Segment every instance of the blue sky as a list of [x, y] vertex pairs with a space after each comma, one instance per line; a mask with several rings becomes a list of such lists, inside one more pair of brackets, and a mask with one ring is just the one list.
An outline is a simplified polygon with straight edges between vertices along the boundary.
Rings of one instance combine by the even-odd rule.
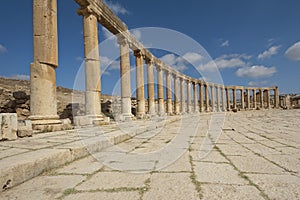
[[[129, 0], [125, 1], [117, 0], [106, 1], [119, 17], [132, 29], [143, 27], [160, 27], [175, 30], [187, 35], [201, 44], [214, 60], [220, 70], [225, 85], [264, 86], [278, 85], [281, 93], [300, 93], [300, 28], [299, 24], [300, 16], [300, 0], [253, 0], [249, 1], [243, 0], [195, 0], [177, 1], [165, 0], [139, 1]], [[28, 78], [29, 72], [29, 66], [32, 61], [32, 0], [11, 0], [1, 2], [2, 8], [0, 15], [0, 76], [11, 77]], [[57, 70], [57, 85], [72, 88], [76, 74], [82, 62], [83, 50], [82, 19], [76, 12], [78, 5], [72, 0], [58, 0], [59, 60], [59, 66]], [[158, 56], [184, 73], [190, 74], [189, 69], [182, 67], [182, 63], [171, 52], [158, 52]], [[103, 93], [111, 93], [112, 87], [109, 82], [118, 79], [119, 73], [116, 65], [103, 78]], [[99, 24], [99, 37], [101, 43], [109, 35]], [[198, 67], [198, 70], [210, 70], [210, 63], [206, 63]], [[134, 61], [132, 56], [132, 65]]]

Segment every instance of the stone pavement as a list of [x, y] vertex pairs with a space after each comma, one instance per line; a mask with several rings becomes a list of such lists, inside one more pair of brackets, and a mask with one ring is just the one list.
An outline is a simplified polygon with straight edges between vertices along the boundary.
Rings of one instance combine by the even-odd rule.
[[[45, 171], [40, 175], [12, 188], [8, 185], [8, 189], [0, 193], [0, 199], [120, 199], [124, 200], [145, 199], [237, 199], [300, 199], [300, 110], [266, 110], [264, 111], [252, 111], [224, 114], [225, 122], [224, 125], [221, 114], [217, 114], [214, 126], [210, 127], [212, 114], [205, 114], [183, 117], [180, 121], [170, 122], [162, 127], [156, 125], [156, 129], [147, 127], [130, 139], [123, 138], [113, 146], [96, 150], [87, 148], [92, 154], [79, 159], [71, 159], [69, 163], [57, 168]], [[79, 143], [73, 130], [65, 132], [48, 133], [25, 139], [26, 143], [18, 141], [0, 143], [1, 154], [0, 171], [4, 160], [8, 162], [22, 159], [22, 155], [42, 149], [54, 149], [58, 146], [68, 147]], [[104, 134], [113, 134], [117, 131], [121, 132], [132, 131], [131, 127], [112, 125], [97, 131], [102, 133], [95, 137], [96, 128], [85, 129], [82, 134], [84, 138], [97, 137]], [[222, 134], [218, 139], [217, 128], [218, 124], [222, 126]], [[217, 143], [207, 156], [203, 157], [209, 150], [213, 141]], [[164, 152], [159, 150], [173, 146], [169, 151]], [[159, 154], [150, 154], [157, 151]], [[51, 160], [46, 163], [51, 165]]]

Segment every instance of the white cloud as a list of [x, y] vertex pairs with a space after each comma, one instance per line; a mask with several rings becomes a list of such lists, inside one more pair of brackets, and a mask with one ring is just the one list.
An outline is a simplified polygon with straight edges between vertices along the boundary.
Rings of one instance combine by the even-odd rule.
[[226, 47], [230, 45], [229, 42], [229, 40], [225, 40], [227, 41], [223, 41], [221, 45], [221, 47]]
[[187, 64], [185, 60], [181, 57], [176, 56], [173, 54], [167, 54], [160, 58], [160, 60], [161, 60], [168, 65], [173, 68], [179, 71], [183, 71], [189, 68], [185, 65]]
[[218, 69], [234, 68], [239, 67], [244, 67], [248, 64], [246, 64], [246, 60], [248, 60], [252, 57], [244, 54], [232, 54], [230, 55], [223, 55], [207, 63], [199, 65], [198, 69], [201, 71], [210, 71], [212, 72], [217, 70]]
[[245, 67], [241, 68], [236, 71], [236, 75], [239, 77], [250, 77], [255, 78], [270, 77], [274, 75], [277, 71], [275, 67], [268, 67], [270, 68], [260, 65], [256, 65], [249, 67]]
[[298, 42], [294, 44], [290, 47], [289, 47], [285, 53], [285, 56], [290, 59], [293, 60], [300, 60], [300, 42]]
[[137, 40], [141, 40], [142, 35], [140, 30], [133, 30], [132, 33], [136, 38]]
[[247, 84], [250, 86], [254, 86], [252, 87], [257, 86], [263, 86], [267, 84], [269, 82], [265, 80], [266, 81], [251, 81]]
[[183, 58], [189, 62], [193, 64], [193, 63], [201, 61], [203, 58], [203, 56], [197, 53], [191, 52], [186, 52], [188, 53], [184, 54]]
[[30, 76], [28, 75], [20, 74], [16, 74], [14, 75], [13, 75], [9, 77], [8, 78], [20, 80], [30, 80]]
[[272, 56], [277, 54], [281, 46], [280, 45], [278, 46], [271, 46], [270, 48], [263, 52], [258, 55], [258, 59], [262, 59], [269, 58]]
[[84, 59], [81, 57], [79, 56], [74, 59], [77, 61], [82, 62]]
[[4, 45], [0, 44], [0, 53], [6, 53], [7, 51], [7, 49]]
[[106, 0], [104, 1], [105, 3], [116, 15], [120, 14], [125, 15], [125, 14], [129, 14], [129, 11], [122, 6], [121, 4], [117, 3], [113, 3], [112, 1]]
[[101, 56], [100, 58], [101, 62], [101, 66], [102, 70], [119, 70], [120, 68], [120, 62], [115, 60], [111, 60], [111, 59], [105, 56]]

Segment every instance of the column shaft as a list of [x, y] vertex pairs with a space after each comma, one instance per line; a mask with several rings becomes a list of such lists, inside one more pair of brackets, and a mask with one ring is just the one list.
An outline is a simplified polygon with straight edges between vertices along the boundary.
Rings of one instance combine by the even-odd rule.
[[222, 111], [226, 111], [225, 98], [225, 89], [223, 85], [221, 89], [222, 91]]
[[211, 87], [211, 111], [214, 112], [215, 112], [215, 99], [214, 98], [215, 94], [213, 93], [215, 93], [214, 89], [214, 85], [209, 86]]
[[229, 95], [230, 89], [229, 88], [225, 88], [226, 92], [226, 97], [227, 107], [227, 111], [230, 111], [231, 110], [230, 103], [230, 93]]
[[187, 81], [187, 112], [190, 113], [192, 112], [191, 107], [191, 86], [190, 88], [191, 84], [191, 83], [188, 79]]
[[251, 102], [250, 95], [250, 91], [251, 90], [247, 89], [247, 109], [249, 110], [251, 107]]
[[216, 86], [216, 93], [217, 103], [217, 107], [216, 111], [219, 112], [220, 112], [220, 95], [219, 86]]
[[145, 105], [144, 86], [144, 67], [143, 58], [142, 54], [140, 50], [136, 50], [134, 53], [134, 54], [136, 58], [136, 87], [137, 105], [137, 118], [144, 118], [145, 114]]
[[256, 89], [254, 89], [253, 92], [253, 108], [256, 109], [257, 107], [257, 100], [256, 93]]
[[244, 90], [242, 89], [240, 90], [241, 102], [241, 109], [244, 109], [245, 107], [245, 101]]
[[186, 105], [185, 102], [186, 101], [185, 98], [185, 94], [184, 79], [182, 78], [180, 79], [181, 93], [181, 112], [183, 115], [186, 111], [185, 106]]
[[236, 93], [236, 89], [234, 88], [232, 89], [233, 93], [233, 109], [237, 109], [237, 104]]
[[260, 93], [260, 107], [263, 108], [264, 108], [264, 99], [263, 90], [261, 89], [259, 89]]
[[267, 108], [270, 109], [271, 108], [270, 101], [270, 91], [268, 88], [266, 91], [266, 95], [267, 101], [266, 99], [267, 103]]
[[169, 71], [166, 71], [166, 86], [167, 102], [167, 112], [170, 116], [173, 112], [172, 101], [172, 95], [171, 80], [171, 75]]
[[157, 77], [158, 83], [157, 85], [158, 89], [157, 87], [158, 95], [158, 113], [159, 115], [163, 115], [165, 114], [164, 97], [164, 91], [163, 86], [164, 88], [163, 81], [163, 69], [162, 71], [161, 67], [157, 67]]
[[279, 93], [278, 88], [277, 86], [274, 90], [274, 94], [275, 108], [279, 108]]
[[206, 112], [210, 112], [209, 97], [208, 85], [206, 84], [204, 84], [205, 92], [206, 107]]
[[180, 112], [179, 97], [180, 96], [179, 92], [178, 81], [178, 77], [175, 75], [173, 76], [174, 80], [174, 92], [175, 90], [174, 95], [175, 109], [175, 113], [177, 116]]
[[203, 112], [204, 110], [204, 99], [203, 90], [203, 86], [202, 88], [203, 84], [201, 82], [199, 85], [200, 100], [200, 112]]
[[154, 73], [153, 64], [152, 60], [148, 59], [146, 60], [147, 64], [147, 70], [148, 92], [148, 113], [151, 115], [155, 115], [155, 105], [154, 88]]
[[194, 81], [193, 83], [193, 87], [194, 97], [194, 112], [198, 113], [199, 111], [198, 100], [198, 96], [197, 85]]

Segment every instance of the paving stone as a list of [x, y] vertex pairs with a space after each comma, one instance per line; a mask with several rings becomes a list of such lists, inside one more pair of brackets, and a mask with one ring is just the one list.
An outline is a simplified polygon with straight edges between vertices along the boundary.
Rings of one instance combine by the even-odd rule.
[[244, 179], [239, 176], [239, 172], [234, 169], [230, 164], [222, 163], [216, 163], [198, 162], [194, 162], [194, 167], [197, 179], [200, 182], [209, 183], [213, 183], [234, 184], [247, 184], [248, 182]]
[[167, 172], [190, 172], [192, 171], [190, 162], [189, 157], [189, 152], [186, 152], [177, 160], [173, 163], [166, 167], [158, 171]]
[[218, 144], [217, 147], [219, 147], [222, 152], [226, 155], [252, 155], [250, 154], [255, 155], [249, 150], [248, 150], [241, 145], [239, 144], [234, 145], [230, 145]]
[[266, 155], [265, 157], [270, 160], [274, 162], [280, 166], [290, 171], [291, 171], [295, 172], [300, 173], [300, 155], [298, 155], [298, 159], [296, 156], [294, 157], [287, 155]]
[[256, 188], [253, 186], [245, 185], [239, 186], [241, 185], [234, 185], [214, 184], [201, 184], [201, 189], [203, 196], [203, 200], [239, 200], [243, 199], [252, 200], [264, 200], [264, 198], [260, 195], [260, 191]]
[[79, 183], [85, 179], [86, 177], [79, 175], [75, 175], [71, 176], [40, 176], [30, 180], [20, 185], [13, 188], [13, 190], [3, 191], [5, 192], [0, 193], [0, 200], [9, 200], [13, 199], [18, 200], [26, 200], [39, 199], [48, 200], [46, 199], [52, 200], [61, 196], [66, 189], [75, 187]]
[[126, 192], [95, 192], [89, 193], [87, 192], [75, 194], [72, 194], [64, 198], [64, 200], [85, 200], [83, 199], [92, 200], [121, 200], [119, 199], [126, 200], [138, 200], [140, 199], [140, 195], [138, 191], [130, 191]]
[[30, 150], [25, 149], [13, 148], [7, 148], [9, 149], [5, 149], [1, 150], [0, 159], [11, 156], [15, 155], [29, 151]]
[[155, 173], [151, 175], [150, 188], [150, 190], [144, 194], [143, 200], [151, 200], [155, 199], [168, 200], [173, 199], [180, 200], [184, 200], [189, 199], [194, 200], [199, 199], [199, 196], [195, 189], [195, 187], [192, 182], [190, 178], [191, 173]]
[[258, 143], [254, 144], [244, 144], [242, 145], [248, 148], [252, 151], [258, 154], [262, 155], [277, 154], [281, 154], [280, 152], [268, 147]]
[[201, 154], [202, 155], [208, 155], [204, 157], [205, 158], [200, 157], [200, 153], [199, 151], [191, 151], [191, 154], [193, 161], [210, 162], [219, 163], [229, 163], [228, 160], [217, 151], [215, 150], [214, 150], [210, 151], [211, 152]]
[[145, 183], [144, 183], [150, 176], [150, 174], [137, 174], [122, 172], [99, 172], [91, 177], [90, 179], [76, 187], [77, 190], [92, 190], [103, 189], [124, 188], [140, 188], [145, 187]]
[[257, 174], [247, 174], [250, 180], [254, 182], [254, 184], [256, 184], [267, 194], [270, 199], [279, 200], [295, 200], [300, 199], [300, 178], [295, 176], [289, 175], [277, 175]]

